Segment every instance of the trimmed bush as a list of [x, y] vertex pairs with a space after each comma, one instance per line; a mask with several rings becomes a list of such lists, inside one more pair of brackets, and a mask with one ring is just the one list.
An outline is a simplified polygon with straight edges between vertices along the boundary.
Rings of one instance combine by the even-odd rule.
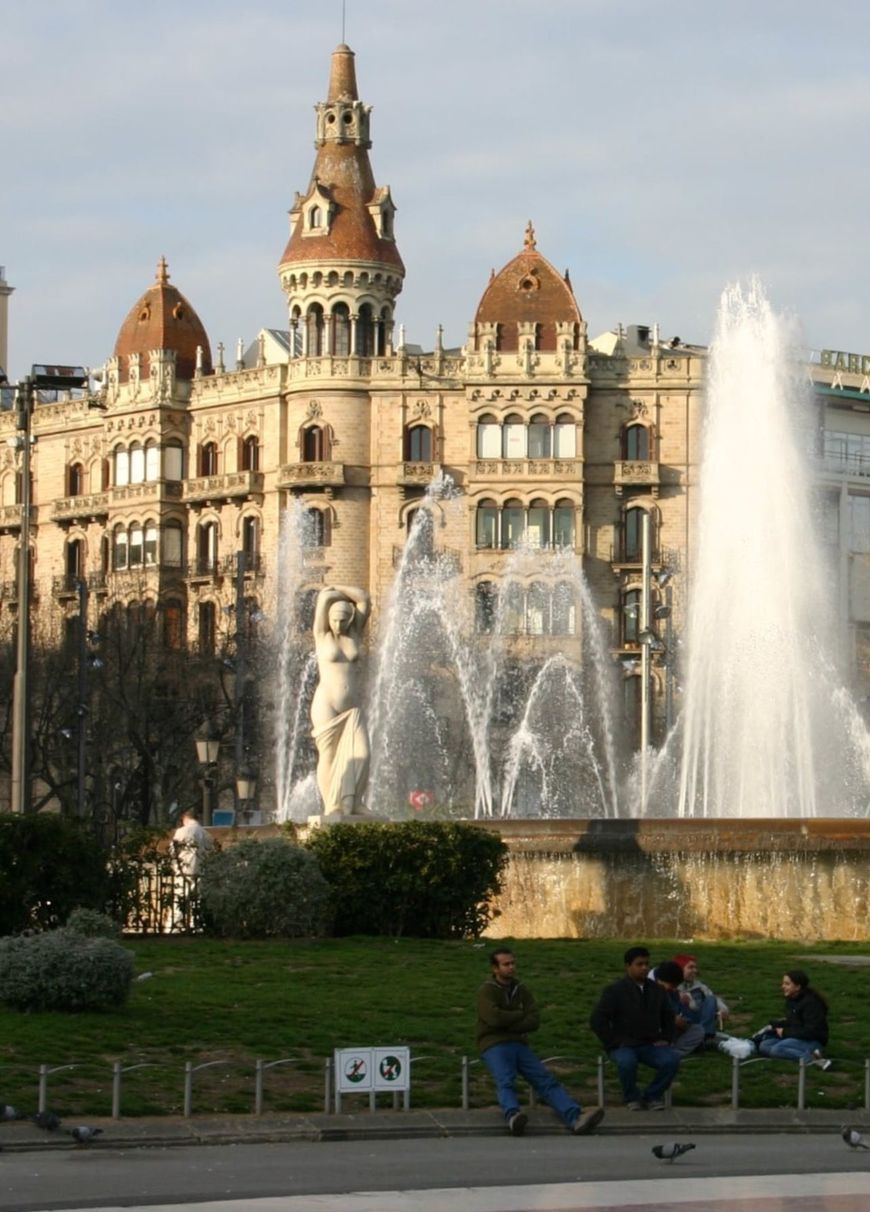
[[307, 937], [327, 934], [330, 918], [330, 889], [313, 854], [279, 837], [261, 841], [247, 839], [234, 846], [207, 855], [199, 879], [200, 910], [206, 931], [219, 936], [236, 938]]
[[107, 938], [86, 938], [65, 928], [48, 932], [0, 939], [0, 1000], [18, 1010], [35, 1011], [52, 1010], [71, 1011], [102, 1010], [122, 1005], [127, 998], [133, 975], [134, 954]]
[[121, 932], [119, 925], [109, 916], [96, 910], [80, 907], [71, 913], [66, 924], [66, 930], [83, 937], [94, 938], [106, 938], [116, 941], [120, 938]]
[[0, 815], [0, 934], [13, 934], [26, 929], [48, 930], [63, 925], [72, 910], [79, 906], [103, 910], [111, 900], [111, 878], [107, 869], [106, 856], [97, 840], [78, 822], [52, 814]]
[[366, 934], [436, 938], [479, 937], [491, 919], [490, 899], [499, 891], [501, 873], [507, 858], [507, 847], [496, 834], [464, 823], [411, 821], [398, 823], [337, 824], [316, 830], [307, 842], [332, 888], [335, 911], [335, 934]]

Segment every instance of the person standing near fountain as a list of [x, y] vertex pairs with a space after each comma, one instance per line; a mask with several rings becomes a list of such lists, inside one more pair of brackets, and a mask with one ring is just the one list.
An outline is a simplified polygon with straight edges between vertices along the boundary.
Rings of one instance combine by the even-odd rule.
[[361, 815], [367, 781], [370, 749], [362, 701], [362, 673], [361, 662], [362, 634], [370, 612], [370, 596], [360, 588], [332, 586], [322, 589], [317, 598], [313, 629], [319, 674], [319, 682], [311, 706], [312, 735], [318, 750], [317, 782], [323, 803], [323, 815]]
[[541, 1017], [529, 988], [517, 980], [515, 955], [508, 949], [499, 947], [490, 954], [491, 975], [479, 988], [477, 1002], [477, 1041], [482, 1059], [495, 1080], [498, 1100], [510, 1135], [521, 1136], [527, 1124], [527, 1116], [520, 1108], [516, 1087], [517, 1075], [522, 1076], [542, 1099], [548, 1103], [569, 1130], [576, 1135], [588, 1134], [602, 1121], [605, 1112], [600, 1106], [583, 1112], [580, 1106], [546, 1068], [528, 1044], [528, 1034], [538, 1029]]
[[[628, 1110], [662, 1110], [665, 1104], [662, 1097], [678, 1072], [681, 1056], [671, 1045], [675, 1032], [675, 1017], [665, 990], [654, 981], [649, 979], [650, 953], [644, 946], [633, 946], [624, 954], [625, 976], [604, 989], [590, 1017], [590, 1025], [618, 1070], [625, 1104]], [[643, 1092], [638, 1088], [637, 1075], [640, 1062], [655, 1070], [655, 1076]]]

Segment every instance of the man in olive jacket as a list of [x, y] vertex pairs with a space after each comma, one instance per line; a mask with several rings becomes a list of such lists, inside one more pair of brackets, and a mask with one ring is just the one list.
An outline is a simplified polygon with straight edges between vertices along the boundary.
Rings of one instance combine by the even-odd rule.
[[477, 1002], [477, 1041], [483, 1060], [495, 1080], [498, 1100], [511, 1135], [523, 1135], [528, 1118], [520, 1109], [516, 1086], [517, 1075], [521, 1075], [533, 1088], [541, 1099], [548, 1103], [572, 1133], [580, 1135], [592, 1131], [603, 1117], [603, 1109], [596, 1108], [583, 1112], [578, 1104], [545, 1067], [528, 1044], [528, 1034], [538, 1029], [541, 1019], [531, 991], [516, 979], [516, 960], [510, 949], [498, 948], [490, 955], [491, 975], [479, 988]]

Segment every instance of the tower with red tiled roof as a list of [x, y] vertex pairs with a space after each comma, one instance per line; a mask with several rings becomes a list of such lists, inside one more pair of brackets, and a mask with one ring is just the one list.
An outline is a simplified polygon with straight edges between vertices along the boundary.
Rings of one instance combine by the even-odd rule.
[[359, 101], [353, 52], [343, 43], [333, 51], [327, 100], [316, 105], [316, 161], [306, 193], [296, 195], [290, 214], [290, 237], [279, 264], [279, 277], [287, 298], [294, 353], [305, 356], [383, 355], [391, 346], [395, 300], [403, 286], [404, 266], [395, 241], [394, 224], [395, 207], [388, 186], [376, 186], [369, 159], [371, 107]]

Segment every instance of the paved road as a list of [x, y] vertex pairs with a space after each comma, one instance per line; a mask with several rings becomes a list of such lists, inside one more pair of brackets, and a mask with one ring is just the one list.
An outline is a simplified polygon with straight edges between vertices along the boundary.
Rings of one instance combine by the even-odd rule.
[[[74, 1209], [163, 1206], [181, 1209], [219, 1200], [214, 1209], [302, 1212], [346, 1209], [375, 1212], [397, 1209], [502, 1212], [515, 1208], [639, 1207], [671, 1202], [681, 1187], [696, 1200], [698, 1190], [710, 1193], [712, 1176], [759, 1175], [845, 1175], [862, 1194], [854, 1210], [870, 1208], [870, 1152], [850, 1152], [836, 1133], [698, 1136], [696, 1149], [672, 1165], [655, 1160], [649, 1150], [669, 1137], [666, 1129], [654, 1135], [597, 1135], [583, 1140], [564, 1136], [332, 1141], [121, 1149], [107, 1146], [43, 1152], [4, 1152], [0, 1158], [0, 1211], [7, 1212], [57, 1212]], [[852, 1212], [852, 1204], [805, 1202], [777, 1204], [777, 1210], [835, 1208], [837, 1212]], [[620, 1179], [604, 1203], [578, 1202], [584, 1194], [603, 1200], [606, 1191], [581, 1185]], [[353, 1192], [384, 1192], [376, 1198], [340, 1200], [338, 1196]], [[799, 1181], [792, 1196], [809, 1192], [817, 1178]], [[764, 1206], [753, 1202], [717, 1204], [716, 1208]], [[783, 1180], [776, 1180], [772, 1189], [784, 1195]], [[430, 1190], [430, 1198], [408, 1194]], [[722, 1190], [734, 1192], [733, 1182]]]

